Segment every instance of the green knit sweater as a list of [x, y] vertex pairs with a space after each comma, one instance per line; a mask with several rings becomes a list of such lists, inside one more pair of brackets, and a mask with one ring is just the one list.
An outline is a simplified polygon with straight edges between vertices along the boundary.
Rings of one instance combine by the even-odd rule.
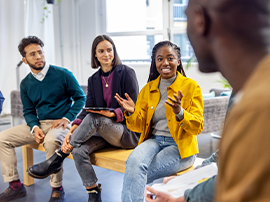
[[65, 117], [71, 121], [74, 119], [84, 105], [86, 100], [85, 95], [83, 91], [74, 76], [71, 72], [64, 68], [59, 67], [50, 65], [47, 73], [45, 77], [42, 81], [37, 80], [34, 76], [30, 73], [23, 79], [20, 85], [21, 97], [23, 108], [24, 116], [27, 124], [31, 130], [34, 125], [39, 126], [39, 120], [51, 120], [60, 119]]

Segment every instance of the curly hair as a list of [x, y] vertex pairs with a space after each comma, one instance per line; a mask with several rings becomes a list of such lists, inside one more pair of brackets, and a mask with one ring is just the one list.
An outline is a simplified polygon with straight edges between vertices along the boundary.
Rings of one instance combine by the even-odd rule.
[[23, 58], [24, 57], [26, 56], [25, 47], [31, 44], [36, 44], [41, 46], [42, 48], [44, 45], [44, 44], [38, 37], [34, 36], [30, 36], [26, 37], [21, 40], [19, 45], [18, 46], [19, 51]]
[[[156, 56], [157, 51], [162, 47], [166, 46], [170, 46], [171, 47], [176, 51], [178, 59], [182, 58], [181, 57], [180, 47], [179, 47], [175, 44], [169, 41], [163, 41], [158, 43], [153, 47], [152, 53], [151, 60], [151, 62], [150, 71], [148, 81], [149, 82], [156, 79], [160, 74], [159, 73], [156, 68], [155, 58]], [[180, 63], [178, 67], [177, 65], [177, 71], [179, 71], [182, 75], [186, 77], [186, 75], [183, 68], [181, 60], [180, 59]]]

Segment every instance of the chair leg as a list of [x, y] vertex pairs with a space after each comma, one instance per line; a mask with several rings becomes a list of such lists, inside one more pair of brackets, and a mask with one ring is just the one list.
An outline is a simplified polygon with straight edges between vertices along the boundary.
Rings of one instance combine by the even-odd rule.
[[27, 173], [26, 171], [28, 167], [32, 166], [33, 164], [33, 149], [26, 146], [22, 146], [23, 163], [23, 168], [24, 184], [27, 186], [29, 186], [34, 184], [34, 178], [30, 177]]

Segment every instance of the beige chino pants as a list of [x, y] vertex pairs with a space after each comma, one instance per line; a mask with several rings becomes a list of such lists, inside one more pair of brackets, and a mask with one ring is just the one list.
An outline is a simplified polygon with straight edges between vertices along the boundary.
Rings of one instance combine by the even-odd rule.
[[[30, 128], [25, 124], [16, 126], [6, 130], [0, 132], [0, 158], [2, 173], [5, 182], [10, 182], [14, 180], [19, 180], [19, 175], [17, 169], [17, 159], [15, 151], [15, 147], [19, 147], [31, 143], [36, 143], [34, 136], [30, 132]], [[54, 120], [44, 120], [40, 122], [40, 128], [42, 129], [45, 136], [43, 144], [46, 152], [46, 159], [50, 158], [54, 154], [55, 150], [60, 148], [64, 139], [70, 128], [70, 123], [65, 130], [61, 127], [58, 129], [50, 129]], [[51, 177], [50, 183], [52, 187], [59, 187], [62, 185], [62, 181], [63, 169], [56, 174], [52, 174]]]

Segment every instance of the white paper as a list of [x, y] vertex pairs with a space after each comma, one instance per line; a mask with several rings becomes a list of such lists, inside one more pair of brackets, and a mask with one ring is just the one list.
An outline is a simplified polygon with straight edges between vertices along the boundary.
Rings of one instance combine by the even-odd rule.
[[217, 171], [218, 171], [217, 167], [215, 163], [213, 163], [208, 165], [181, 175], [174, 178], [165, 184], [161, 183], [153, 184], [152, 187], [157, 190], [169, 193], [173, 196], [175, 197], [179, 197], [184, 195], [185, 190], [190, 189], [203, 182], [215, 175], [217, 175]]

